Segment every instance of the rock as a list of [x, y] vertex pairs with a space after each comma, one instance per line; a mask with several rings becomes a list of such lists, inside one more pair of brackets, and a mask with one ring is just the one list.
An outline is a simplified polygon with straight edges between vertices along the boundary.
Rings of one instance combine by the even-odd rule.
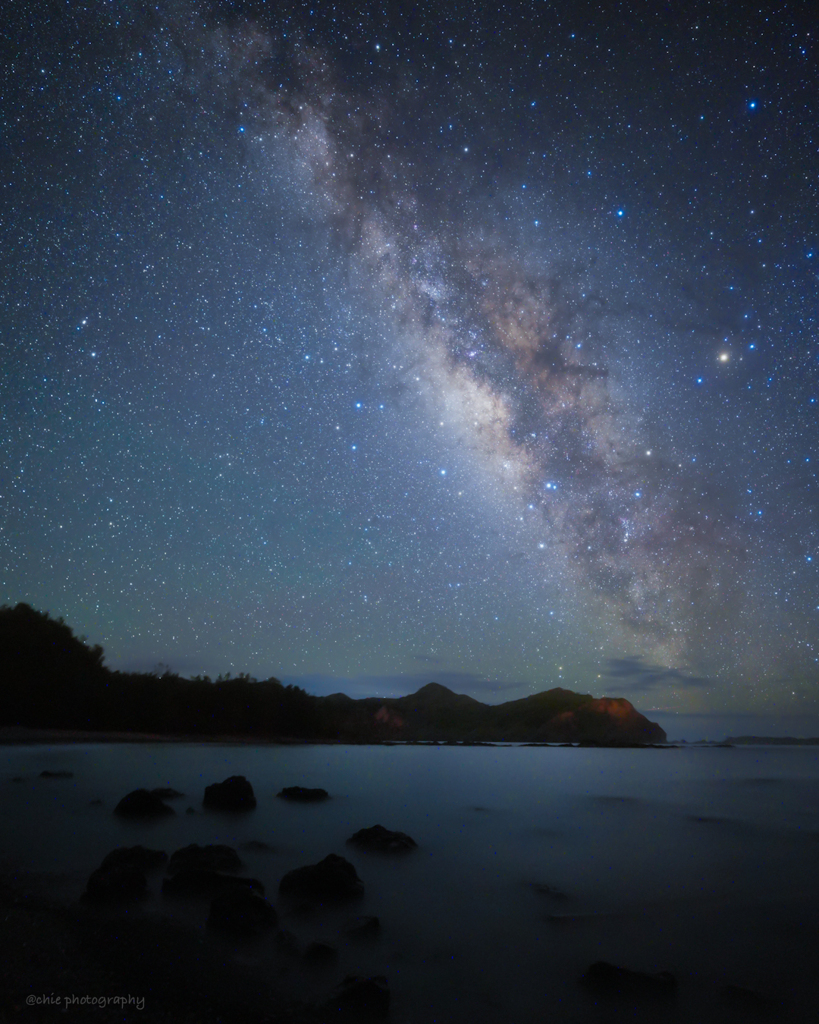
[[275, 909], [258, 893], [252, 890], [233, 885], [226, 888], [212, 899], [207, 925], [236, 935], [251, 936], [256, 935], [265, 930], [277, 926], [277, 915]]
[[190, 806], [186, 809], [186, 813], [187, 815], [196, 814], [195, 809], [191, 806]]
[[259, 880], [240, 876], [229, 875], [210, 869], [195, 867], [182, 867], [174, 874], [165, 878], [162, 884], [162, 893], [167, 896], [188, 896], [211, 895], [229, 887], [254, 891], [264, 896], [264, 886]]
[[276, 795], [280, 798], [302, 802], [315, 802], [324, 800], [329, 798], [329, 794], [326, 790], [319, 788], [308, 788], [297, 786], [284, 788]]
[[375, 938], [380, 932], [380, 922], [378, 916], [367, 915], [363, 915], [353, 919], [345, 924], [343, 932], [348, 938], [356, 940]]
[[580, 981], [583, 986], [605, 995], [668, 997], [676, 992], [676, 979], [668, 972], [650, 974], [631, 970], [613, 965], [604, 961], [599, 961], [592, 964]]
[[296, 957], [299, 955], [298, 944], [298, 940], [295, 934], [289, 930], [279, 929], [276, 934], [275, 939], [276, 946], [279, 952], [290, 957]]
[[147, 896], [147, 882], [144, 872], [134, 864], [120, 863], [101, 867], [94, 871], [89, 877], [83, 898], [89, 902], [104, 903], [139, 900]]
[[774, 997], [768, 994], [729, 983], [720, 990], [720, 995], [723, 1000], [740, 1010], [768, 1012], [780, 1005]]
[[94, 798], [96, 799], [92, 799], [89, 803], [89, 806], [102, 806], [103, 802], [101, 798]]
[[171, 815], [175, 813], [173, 809], [164, 803], [161, 798], [145, 789], [138, 789], [124, 796], [114, 809], [114, 813], [126, 817], [155, 817]]
[[389, 853], [398, 852], [405, 852], [417, 847], [416, 842], [404, 832], [390, 831], [378, 823], [370, 828], [361, 829], [346, 841], [372, 851]]
[[531, 883], [532, 889], [539, 894], [546, 896], [555, 901], [565, 901], [569, 898], [566, 893], [550, 885], [542, 883]]
[[10, 782], [15, 783], [22, 783], [24, 780], [22, 776], [15, 776], [10, 779]]
[[139, 845], [131, 847], [120, 847], [113, 850], [104, 857], [101, 865], [102, 869], [123, 865], [135, 867], [142, 871], [147, 871], [158, 868], [169, 859], [165, 851], [149, 849]]
[[344, 899], [358, 896], [363, 893], [363, 885], [353, 865], [344, 858], [331, 853], [318, 864], [304, 866], [288, 872], [282, 879], [279, 886], [280, 893], [301, 896], [319, 900], [330, 899]]
[[170, 787], [157, 787], [149, 791], [162, 799], [169, 799], [180, 798], [184, 796], [184, 794]]
[[326, 1005], [327, 1009], [339, 1012], [345, 1017], [357, 1020], [385, 1018], [389, 1013], [390, 995], [385, 976], [376, 976], [367, 978], [348, 975], [337, 988]]
[[67, 771], [56, 771], [42, 770], [39, 776], [40, 778], [49, 779], [68, 779], [73, 778], [73, 772]]
[[215, 809], [232, 811], [241, 810], [249, 810], [256, 807], [256, 799], [251, 785], [244, 776], [233, 776], [220, 783], [215, 783], [206, 787], [203, 800], [203, 806]]
[[274, 849], [271, 845], [263, 841], [253, 839], [245, 842], [241, 844], [241, 849], [256, 852], [270, 852]]
[[338, 956], [338, 951], [333, 947], [328, 944], [320, 942], [312, 942], [306, 948], [303, 955], [304, 960], [313, 965], [326, 965], [336, 960]]
[[173, 874], [183, 868], [200, 868], [215, 871], [233, 871], [241, 869], [241, 861], [236, 851], [229, 846], [216, 844], [203, 846], [192, 844], [173, 852], [168, 867], [168, 873]]

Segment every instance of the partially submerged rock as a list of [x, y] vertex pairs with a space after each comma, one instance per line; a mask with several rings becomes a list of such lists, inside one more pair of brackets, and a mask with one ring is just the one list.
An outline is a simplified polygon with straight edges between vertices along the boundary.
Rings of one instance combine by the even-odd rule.
[[156, 787], [151, 790], [152, 793], [158, 796], [162, 799], [169, 799], [180, 798], [185, 795], [171, 787]]
[[236, 851], [230, 846], [218, 844], [202, 846], [192, 844], [173, 852], [168, 867], [169, 874], [173, 874], [184, 868], [198, 868], [216, 871], [234, 871], [241, 868], [241, 861]]
[[133, 866], [142, 871], [148, 871], [162, 866], [168, 859], [167, 852], [160, 850], [154, 850], [137, 845], [132, 847], [118, 847], [107, 854], [102, 861], [101, 868], [108, 868], [123, 865]]
[[389, 1012], [390, 994], [385, 976], [363, 977], [348, 975], [339, 985], [326, 1005], [327, 1008], [341, 1014], [348, 1019], [361, 1020], [386, 1018]]
[[45, 779], [68, 779], [73, 778], [73, 772], [69, 771], [56, 771], [44, 770], [40, 772], [39, 777]]
[[228, 886], [216, 895], [211, 902], [208, 925], [230, 933], [234, 935], [253, 936], [277, 925], [277, 915], [275, 910], [261, 894], [253, 890], [239, 886]]
[[162, 893], [167, 896], [190, 896], [213, 895], [229, 887], [257, 892], [264, 896], [264, 886], [258, 879], [225, 874], [211, 869], [195, 867], [183, 867], [174, 874], [165, 878], [162, 884]]
[[147, 881], [143, 870], [134, 864], [126, 863], [114, 863], [96, 869], [89, 877], [83, 897], [87, 901], [97, 903], [107, 903], [142, 900], [147, 896]]
[[720, 991], [720, 995], [723, 1000], [737, 1009], [753, 1012], [767, 1013], [778, 1007], [781, 1003], [775, 997], [767, 993], [732, 984], [727, 984]]
[[301, 802], [318, 802], [329, 798], [329, 793], [325, 790], [321, 788], [309, 788], [297, 786], [283, 788], [276, 796], [283, 799]]
[[556, 901], [564, 901], [568, 900], [567, 894], [560, 889], [544, 883], [531, 883], [531, 888], [539, 894]]
[[665, 971], [654, 974], [640, 972], [617, 966], [604, 961], [599, 961], [592, 964], [581, 978], [580, 983], [585, 987], [604, 995], [619, 995], [631, 997], [649, 996], [666, 998], [675, 994], [677, 982], [674, 976]]
[[361, 915], [347, 922], [343, 928], [343, 934], [350, 939], [357, 940], [362, 940], [375, 938], [380, 932], [381, 927], [379, 917], [372, 915]]
[[306, 962], [315, 965], [326, 965], [336, 960], [338, 956], [338, 951], [332, 946], [326, 943], [320, 942], [311, 942], [304, 951], [303, 957]]
[[251, 785], [244, 776], [232, 776], [220, 783], [215, 783], [206, 787], [203, 800], [203, 806], [214, 809], [234, 811], [255, 809], [256, 805], [256, 799]]
[[402, 832], [388, 830], [379, 823], [369, 828], [361, 829], [348, 839], [347, 842], [372, 851], [389, 853], [398, 852], [405, 852], [417, 847], [416, 842], [409, 836]]
[[115, 814], [126, 817], [159, 817], [175, 814], [174, 809], [164, 803], [160, 797], [146, 789], [140, 788], [128, 794], [120, 800], [114, 810]]
[[319, 863], [298, 868], [287, 873], [282, 879], [279, 886], [280, 893], [305, 897], [318, 900], [332, 900], [352, 898], [363, 894], [363, 884], [353, 865], [344, 858], [331, 853]]

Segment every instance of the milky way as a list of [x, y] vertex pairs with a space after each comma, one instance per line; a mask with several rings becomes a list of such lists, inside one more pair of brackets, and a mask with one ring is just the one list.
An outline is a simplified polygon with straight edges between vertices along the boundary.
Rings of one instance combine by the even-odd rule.
[[390, 310], [399, 354], [431, 401], [453, 409], [452, 424], [501, 487], [517, 487], [522, 503], [539, 510], [541, 543], [534, 559], [566, 574], [600, 601], [594, 609], [623, 625], [628, 642], [663, 662], [697, 661], [704, 627], [715, 645], [726, 638], [708, 624], [713, 620], [735, 631], [732, 615], [726, 624], [725, 600], [735, 603], [750, 541], [735, 526], [735, 508], [701, 492], [702, 481], [660, 451], [621, 392], [609, 363], [595, 358], [595, 338], [605, 301], [580, 269], [551, 267], [547, 259], [522, 260], [510, 241], [483, 223], [475, 204], [450, 195], [424, 211], [416, 162], [391, 152], [394, 113], [386, 102], [372, 103], [342, 91], [322, 54], [304, 45], [284, 49], [289, 89], [283, 94], [256, 70], [271, 57], [270, 41], [254, 29], [214, 34], [204, 68], [227, 65], [238, 89], [237, 107], [261, 147], [260, 162], [272, 146], [278, 159], [291, 160], [290, 174], [305, 210], [335, 233], [355, 271], [370, 280], [373, 304]]
[[[746, 66], [743, 45], [725, 55], [686, 40], [682, 71], [668, 55], [690, 29], [629, 23], [617, 38], [606, 21], [587, 31], [547, 14], [495, 24], [380, 21], [369, 9], [314, 16], [301, 8], [271, 14], [170, 7], [149, 16], [88, 12], [50, 36], [26, 22], [6, 122], [14, 126], [7, 182], [15, 182], [5, 303], [10, 373], [6, 381], [10, 484], [2, 598], [51, 608], [104, 645], [113, 664], [166, 661], [183, 671], [249, 670], [333, 688], [406, 689], [431, 673], [461, 689], [525, 692], [559, 683], [597, 692], [614, 687], [681, 710], [744, 702], [747, 707], [812, 708], [816, 676], [816, 395], [814, 225], [799, 222], [808, 131], [782, 152], [758, 82], [730, 91], [731, 69]], [[809, 65], [770, 28], [770, 59], [781, 75], [780, 116], [797, 125]], [[724, 73], [721, 102], [712, 109], [713, 81]], [[644, 78], [634, 48], [650, 55]]]

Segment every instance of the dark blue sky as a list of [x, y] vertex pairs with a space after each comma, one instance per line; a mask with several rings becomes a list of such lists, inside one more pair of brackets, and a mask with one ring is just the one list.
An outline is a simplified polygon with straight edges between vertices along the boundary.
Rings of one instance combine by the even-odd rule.
[[817, 539], [818, 86], [815, 28], [794, 4], [763, 11], [730, 4], [668, 9], [519, 3], [492, 15], [468, 5], [379, 6], [92, 4], [15, 6], [2, 64], [2, 180], [0, 601], [46, 609], [104, 646], [109, 666], [279, 677], [318, 692], [401, 694], [433, 679], [492, 703], [554, 686], [628, 697], [674, 732], [674, 713], [815, 723], [819, 660], [819, 545]]

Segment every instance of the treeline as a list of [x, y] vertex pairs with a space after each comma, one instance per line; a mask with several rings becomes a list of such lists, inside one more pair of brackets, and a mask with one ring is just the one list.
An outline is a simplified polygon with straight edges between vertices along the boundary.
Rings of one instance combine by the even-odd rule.
[[631, 745], [666, 743], [665, 732], [622, 698], [600, 698], [556, 688], [498, 705], [486, 705], [432, 682], [404, 697], [351, 699], [342, 693], [318, 698], [295, 686], [285, 686], [275, 678], [257, 681], [248, 676], [187, 679], [162, 669], [149, 673], [117, 673], [104, 666], [102, 647], [89, 645], [64, 623], [23, 604], [0, 608], [0, 726], [148, 733], [198, 737], [223, 736], [276, 739], [336, 740], [368, 743], [399, 739], [406, 741], [579, 742], [600, 745]]
[[0, 724], [45, 728], [145, 732], [164, 734], [313, 738], [331, 737], [337, 734], [327, 712], [315, 699], [297, 686], [286, 686], [274, 678], [259, 682], [248, 676], [186, 679], [172, 672], [128, 673], [109, 670], [103, 663], [104, 653], [100, 645], [90, 646], [62, 621], [23, 604], [0, 607]]

